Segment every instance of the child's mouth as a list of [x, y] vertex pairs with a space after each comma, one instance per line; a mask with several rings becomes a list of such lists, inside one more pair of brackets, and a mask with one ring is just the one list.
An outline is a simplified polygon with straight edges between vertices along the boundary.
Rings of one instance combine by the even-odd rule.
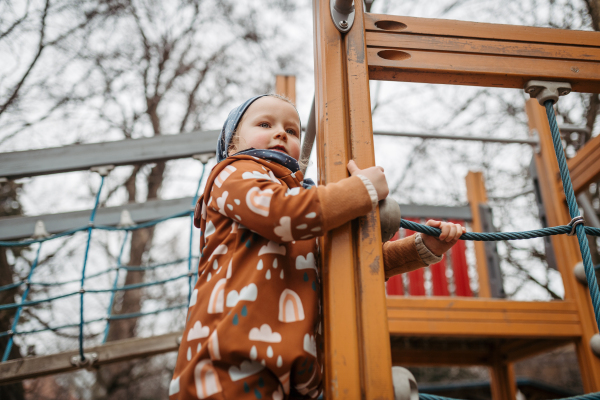
[[269, 149], [271, 150], [275, 150], [286, 153], [287, 155], [287, 152], [283, 146], [274, 146]]

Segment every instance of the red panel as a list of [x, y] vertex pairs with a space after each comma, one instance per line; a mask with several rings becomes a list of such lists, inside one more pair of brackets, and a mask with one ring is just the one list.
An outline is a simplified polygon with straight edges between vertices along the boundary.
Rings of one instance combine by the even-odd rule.
[[410, 295], [415, 296], [425, 296], [426, 294], [424, 284], [424, 269], [422, 268], [408, 273], [409, 281], [409, 291]]
[[448, 287], [448, 283], [446, 275], [446, 258], [444, 258], [438, 263], [434, 264], [430, 266], [432, 276], [433, 296], [448, 296], [450, 295]]
[[386, 291], [388, 295], [404, 295], [404, 291], [402, 275], [397, 275], [388, 279], [387, 283], [386, 284]]
[[[466, 259], [466, 246], [464, 241], [459, 240], [455, 246], [451, 250], [452, 264], [455, 286], [455, 292], [456, 296], [471, 297], [473, 296], [470, 286], [468, 271], [468, 267]], [[458, 223], [464, 226], [464, 221], [458, 220], [451, 220], [448, 222]]]

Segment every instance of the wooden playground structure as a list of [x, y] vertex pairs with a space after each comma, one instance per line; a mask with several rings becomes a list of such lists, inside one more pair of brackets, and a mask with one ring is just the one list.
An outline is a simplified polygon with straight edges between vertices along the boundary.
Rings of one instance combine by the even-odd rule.
[[[552, 236], [551, 241], [564, 285], [564, 301], [536, 302], [514, 301], [495, 298], [484, 242], [474, 242], [480, 293], [477, 298], [467, 297], [468, 277], [462, 276], [463, 291], [452, 297], [442, 291], [434, 297], [386, 295], [382, 257], [379, 210], [328, 233], [321, 241], [321, 255], [325, 341], [325, 399], [394, 399], [391, 366], [430, 365], [489, 366], [493, 400], [515, 400], [516, 390], [513, 362], [571, 343], [575, 344], [585, 392], [600, 392], [600, 360], [590, 349], [590, 340], [598, 331], [587, 287], [576, 280], [572, 269], [581, 259], [576, 237], [562, 235]], [[569, 81], [574, 91], [600, 93], [600, 33], [416, 18], [365, 13], [360, 5], [354, 8], [352, 21], [344, 21], [346, 33], [339, 30], [331, 16], [332, 2], [314, 0], [315, 54], [315, 99], [314, 110], [320, 185], [347, 178], [346, 164], [353, 158], [362, 169], [375, 164], [369, 85], [369, 80], [377, 80], [499, 87], [523, 89], [528, 80]], [[539, 137], [539, 150], [533, 154], [548, 226], [566, 225], [570, 221], [544, 108], [533, 99], [527, 102], [530, 133]], [[129, 339], [85, 350], [97, 354], [96, 366], [176, 350], [181, 331], [161, 336]], [[72, 363], [74, 352], [10, 361], [0, 364], [0, 384], [80, 368]], [[600, 140], [600, 135], [588, 142], [568, 164], [576, 194], [600, 178]], [[488, 204], [482, 174], [470, 172], [466, 179], [472, 231], [484, 231], [481, 205]], [[295, 79], [289, 75], [277, 79], [277, 91], [295, 98]]]
[[[485, 256], [481, 243], [476, 245], [480, 291], [478, 299], [390, 297], [386, 299], [382, 283], [384, 279], [378, 211], [329, 233], [324, 239], [322, 257], [325, 321], [326, 399], [341, 399], [353, 397], [368, 399], [392, 398], [391, 365], [486, 365], [490, 366], [493, 400], [516, 399], [516, 390], [512, 362], [569, 342], [575, 342], [585, 392], [600, 392], [600, 359], [591, 352], [588, 342], [597, 331], [587, 288], [575, 280], [572, 269], [581, 260], [576, 239], [564, 235], [551, 237], [565, 288], [565, 300], [552, 302], [525, 302], [491, 299], [486, 268], [480, 266]], [[321, 185], [346, 177], [346, 163], [353, 158], [361, 169], [375, 165], [372, 132], [369, 80], [378, 80], [501, 87], [523, 89], [528, 80], [568, 81], [575, 91], [600, 93], [600, 33], [573, 31], [367, 14], [360, 5], [355, 8], [352, 25], [346, 34], [339, 31], [332, 20], [329, 1], [314, 1], [317, 146]], [[548, 125], [543, 108], [533, 99], [527, 103], [530, 129], [539, 135], [540, 151], [534, 156], [549, 225], [562, 225], [570, 221], [564, 198]], [[577, 192], [582, 190], [600, 175], [600, 154], [595, 137], [570, 164]], [[467, 178], [475, 231], [479, 228], [478, 204], [486, 201], [482, 178], [474, 173]], [[436, 346], [402, 345], [394, 337], [435, 338]], [[472, 342], [474, 346], [459, 346], [465, 342]]]

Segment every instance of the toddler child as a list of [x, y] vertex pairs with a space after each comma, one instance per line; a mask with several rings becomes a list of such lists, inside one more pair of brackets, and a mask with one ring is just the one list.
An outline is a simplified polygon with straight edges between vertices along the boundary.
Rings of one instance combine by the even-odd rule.
[[[316, 398], [321, 392], [322, 369], [317, 356], [317, 341], [322, 332], [320, 317], [317, 237], [371, 211], [389, 192], [382, 167], [373, 167], [361, 170], [350, 160], [348, 167], [351, 177], [318, 188], [299, 171], [300, 137], [301, 130], [299, 114], [291, 102], [278, 95], [263, 95], [249, 99], [230, 113], [221, 133], [217, 148], [217, 163], [208, 178], [205, 190], [196, 207], [194, 224], [201, 229], [199, 277], [191, 296], [186, 324], [169, 393], [171, 399], [261, 399]], [[418, 234], [383, 245], [386, 278], [440, 261], [442, 254], [456, 242], [464, 230], [460, 225], [429, 220], [428, 224], [443, 229], [440, 239]]]

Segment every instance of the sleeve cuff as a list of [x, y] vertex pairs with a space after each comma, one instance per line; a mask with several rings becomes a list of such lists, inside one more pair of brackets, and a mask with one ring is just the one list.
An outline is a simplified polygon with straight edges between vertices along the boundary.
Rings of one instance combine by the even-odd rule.
[[362, 175], [358, 174], [357, 176], [359, 177], [364, 184], [369, 194], [371, 201], [372, 205], [372, 209], [376, 209], [378, 202], [378, 198], [376, 190], [373, 185], [371, 181], [366, 177]]
[[422, 239], [421, 233], [417, 232], [415, 235], [415, 242], [418, 253], [422, 260], [425, 264], [430, 265], [435, 264], [439, 262], [443, 259], [443, 254], [440, 256], [438, 256], [433, 253], [427, 248]]

